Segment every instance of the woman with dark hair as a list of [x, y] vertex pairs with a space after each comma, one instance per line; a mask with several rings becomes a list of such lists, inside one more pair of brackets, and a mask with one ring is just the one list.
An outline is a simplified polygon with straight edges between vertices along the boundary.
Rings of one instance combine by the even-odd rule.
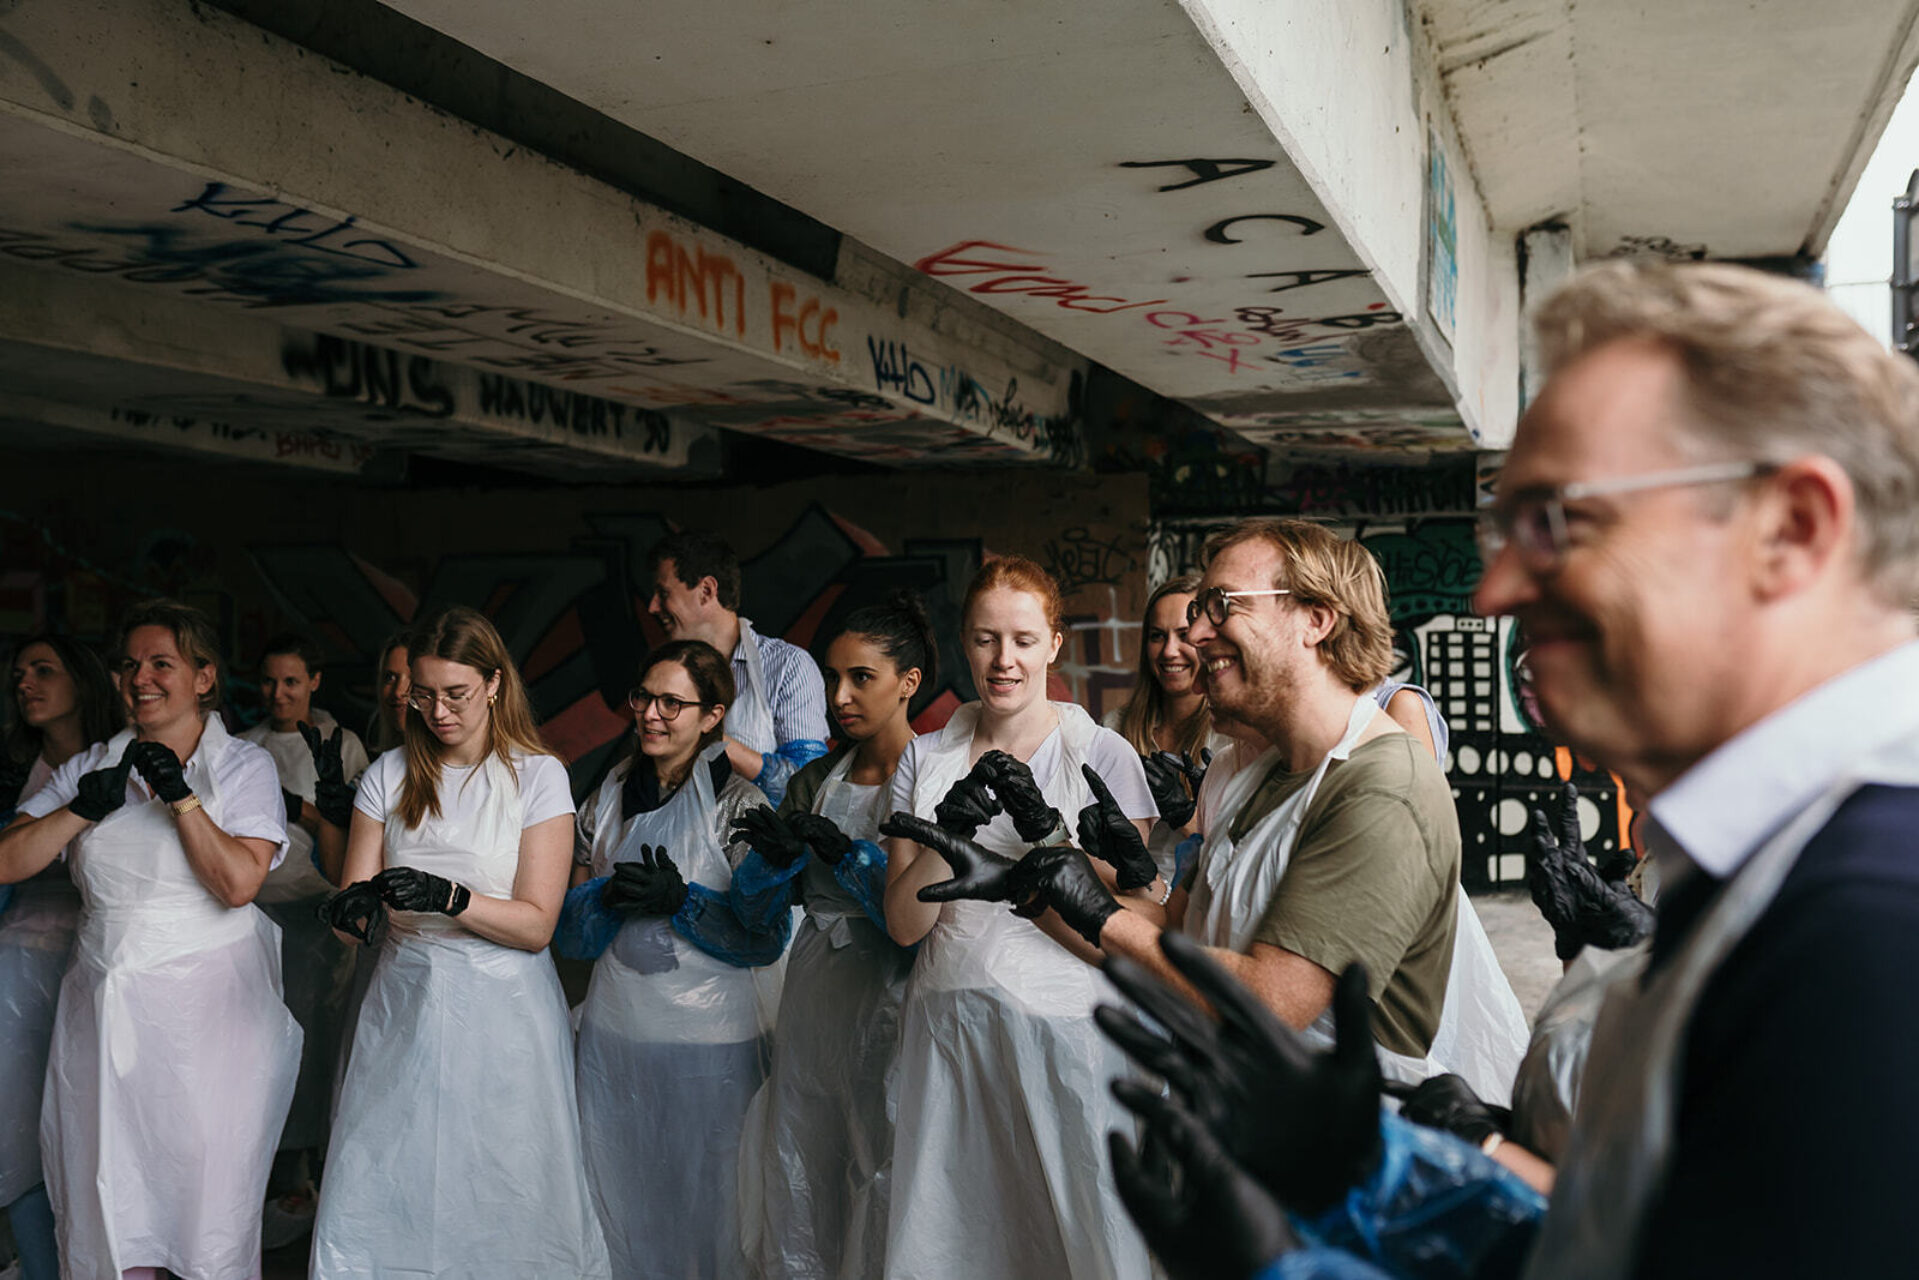
[[886, 1078], [898, 1046], [901, 1004], [913, 954], [887, 937], [883, 905], [887, 866], [877, 827], [889, 810], [889, 785], [901, 754], [915, 737], [909, 718], [910, 702], [937, 676], [937, 647], [923, 603], [903, 590], [884, 603], [856, 610], [827, 648], [822, 666], [828, 703], [842, 738], [834, 752], [803, 767], [790, 781], [777, 818], [763, 811], [749, 816], [762, 857], [803, 860], [801, 883], [805, 912], [788, 961], [770, 1079], [755, 1105], [742, 1155], [743, 1179], [759, 1188], [760, 1219], [748, 1221], [748, 1240], [759, 1239], [759, 1269], [769, 1280], [878, 1277], [883, 1275], [893, 1137], [887, 1111]]
[[0, 837], [0, 883], [34, 876], [67, 850], [84, 903], [74, 955], [61, 985], [41, 1123], [41, 1141], [65, 1277], [71, 1280], [153, 1277], [161, 1267], [184, 1276], [255, 1275], [267, 1169], [291, 1098], [302, 1036], [281, 998], [277, 929], [251, 902], [270, 869], [288, 850], [279, 781], [267, 752], [228, 735], [219, 714], [220, 661], [212, 623], [200, 611], [168, 600], [136, 605], [119, 628], [119, 692], [132, 726], [65, 761]]
[[[1127, 1221], [1102, 1150], [1107, 1132], [1130, 1123], [1107, 1089], [1126, 1064], [1092, 1022], [1102, 979], [1083, 959], [1098, 955], [1053, 912], [1023, 919], [998, 902], [951, 900], [950, 890], [919, 894], [951, 879], [968, 843], [1010, 863], [1035, 847], [1072, 843], [1075, 817], [1101, 799], [1143, 840], [1156, 816], [1139, 757], [1125, 741], [1074, 704], [1047, 699], [1047, 677], [1064, 641], [1059, 588], [1032, 560], [1010, 556], [988, 561], [969, 586], [963, 606], [962, 643], [980, 699], [959, 708], [944, 728], [908, 743], [890, 785], [885, 913], [889, 934], [902, 945], [920, 944], [904, 1003], [896, 1079], [896, 1136], [886, 1275], [919, 1280], [1039, 1275], [1060, 1280], [1144, 1280], [1151, 1268], [1143, 1243]], [[1170, 888], [1143, 857], [1117, 874], [1102, 863], [1096, 871], [1125, 904], [1159, 920]]]
[[635, 752], [615, 766], [579, 817], [562, 952], [596, 960], [578, 1028], [578, 1094], [588, 1176], [608, 1239], [615, 1280], [735, 1280], [746, 1275], [738, 1212], [740, 1135], [747, 1107], [765, 1077], [765, 1021], [755, 970], [779, 959], [789, 928], [791, 869], [761, 868], [764, 893], [750, 902], [734, 879], [750, 852], [728, 836], [743, 815], [766, 804], [764, 793], [731, 770], [723, 730], [734, 687], [729, 661], [704, 641], [667, 642], [646, 658], [628, 701], [637, 731]]
[[[82, 904], [68, 867], [58, 860], [21, 885], [0, 887], [0, 1206], [5, 1208], [21, 1260], [23, 1280], [55, 1280], [58, 1269], [53, 1213], [44, 1184], [39, 1136], [42, 1097], [60, 983], [70, 955]], [[0, 752], [0, 815], [10, 816], [18, 800], [39, 790], [60, 766], [86, 748], [110, 738], [123, 721], [107, 669], [90, 649], [67, 637], [45, 634], [26, 639], [17, 649], [10, 674], [14, 717]]]
[[353, 1035], [352, 1055], [335, 1116], [314, 1234], [312, 1273], [315, 1278], [525, 1276], [607, 1277], [606, 1253], [585, 1186], [565, 999], [546, 950], [565, 892], [573, 809], [566, 769], [541, 741], [521, 679], [495, 627], [476, 610], [455, 607], [429, 621], [409, 639], [411, 690], [404, 745], [381, 756], [363, 776], [349, 831], [345, 889], [327, 903], [328, 919], [356, 942], [376, 938], [392, 914]]
[[366, 742], [369, 755], [374, 756], [402, 745], [410, 691], [410, 669], [407, 634], [404, 630], [390, 635], [382, 646], [375, 672], [375, 707], [368, 724]]

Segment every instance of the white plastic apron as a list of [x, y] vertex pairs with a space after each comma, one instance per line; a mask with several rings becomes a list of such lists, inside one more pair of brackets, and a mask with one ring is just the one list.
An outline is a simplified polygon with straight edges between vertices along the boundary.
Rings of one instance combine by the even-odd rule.
[[[580, 1021], [578, 1083], [588, 1178], [602, 1218], [616, 1275], [674, 1280], [684, 1276], [734, 1280], [745, 1275], [738, 1216], [740, 1132], [749, 1103], [765, 1078], [765, 1051], [755, 972], [711, 957], [679, 934], [665, 917], [632, 917], [596, 963]], [[724, 894], [732, 883], [732, 870], [716, 829], [718, 804], [710, 764], [725, 748], [717, 743], [696, 757], [684, 785], [660, 807], [621, 824], [620, 797], [625, 770], [611, 774], [598, 792], [592, 873], [605, 876], [618, 862], [638, 860], [642, 844], [666, 848], [685, 881]]]
[[[115, 1280], [124, 1268], [155, 1265], [206, 1280], [243, 1280], [256, 1274], [264, 1186], [297, 1071], [302, 1033], [281, 1002], [278, 929], [252, 905], [230, 909], [214, 898], [189, 866], [171, 812], [131, 779], [127, 802], [73, 842], [69, 854], [85, 903], [74, 958], [62, 985], [41, 1122], [42, 1146], [67, 1280]], [[214, 764], [233, 745], [216, 716], [209, 716], [193, 756], [185, 764], [185, 778], [216, 825], [226, 816]], [[108, 760], [117, 761], [134, 735], [127, 730], [108, 742]]]
[[[782, 1014], [775, 1036], [772, 1073], [749, 1113], [741, 1160], [742, 1220], [749, 1256], [765, 1280], [879, 1280], [884, 1266], [893, 1138], [885, 1090], [899, 1041], [900, 1010], [913, 953], [894, 944], [817, 858], [804, 869], [805, 914], [790, 953]], [[876, 841], [891, 789], [887, 785], [856, 786], [846, 781], [855, 753], [848, 750], [820, 786], [813, 808], [853, 840]]]
[[[904, 1006], [902, 1040], [892, 1091], [897, 1117], [886, 1273], [890, 1280], [973, 1280], [977, 1277], [1046, 1277], [1050, 1280], [1143, 1279], [1151, 1272], [1146, 1249], [1116, 1195], [1106, 1157], [1106, 1131], [1133, 1131], [1131, 1117], [1110, 1098], [1110, 1079], [1131, 1074], [1127, 1060], [1093, 1025], [1092, 1008], [1113, 993], [1095, 970], [1001, 903], [946, 902], [916, 959]], [[969, 771], [978, 703], [960, 707], [918, 763], [912, 810], [928, 820], [950, 786]], [[1093, 798], [1079, 769], [1098, 726], [1079, 706], [1053, 703], [1060, 720], [1058, 764], [1038, 780], [1050, 805], [1073, 816]], [[977, 842], [1010, 858], [1028, 850], [1003, 813], [976, 833]]]
[[750, 621], [742, 617], [739, 621], [740, 630], [739, 651], [747, 670], [747, 680], [737, 683], [734, 704], [726, 709], [725, 730], [727, 736], [762, 754], [774, 752], [779, 745], [769, 699], [760, 646], [760, 638]]
[[[333, 1132], [314, 1238], [311, 1275], [317, 1280], [382, 1277], [577, 1276], [605, 1280], [610, 1270], [584, 1176], [565, 999], [549, 956], [491, 942], [444, 915], [395, 911], [360, 1012]], [[447, 769], [442, 779], [443, 796], [465, 784], [489, 788], [483, 804], [465, 820], [425, 818], [418, 828], [406, 828], [395, 806], [385, 825], [385, 866], [411, 866], [462, 883], [476, 896], [510, 898], [518, 867], [524, 805], [515, 771], [490, 754], [479, 771]]]
[[[288, 814], [289, 850], [280, 865], [270, 871], [255, 900], [281, 929], [283, 985], [286, 1003], [304, 1032], [301, 1068], [280, 1146], [285, 1151], [324, 1147], [355, 962], [355, 949], [342, 942], [317, 911], [332, 887], [313, 863], [314, 838]], [[282, 788], [311, 801], [316, 793], [317, 771], [310, 749], [298, 733], [274, 733], [266, 721], [241, 736], [268, 751], [273, 758]], [[317, 709], [311, 712], [311, 723], [324, 736], [339, 729], [332, 715]]]
[[1595, 1022], [1610, 985], [1644, 969], [1650, 945], [1644, 942], [1616, 952], [1587, 946], [1573, 959], [1536, 1014], [1532, 1036], [1513, 1082], [1510, 1139], [1556, 1165], [1562, 1161], [1579, 1098]]
[[[36, 876], [15, 886], [12, 900], [0, 914], [0, 1207], [8, 1206], [43, 1180], [39, 1136], [42, 1099], [58, 994], [77, 931], [81, 898], [63, 859]], [[28, 796], [45, 784], [52, 772], [43, 759], [35, 759], [21, 797]]]
[[1919, 742], [1903, 741], [1884, 749], [1803, 809], [1751, 857], [1709, 907], [1676, 953], [1642, 986], [1639, 964], [1626, 965], [1611, 984], [1594, 1028], [1573, 1129], [1546, 1216], [1523, 1276], [1531, 1280], [1621, 1280], [1634, 1273], [1647, 1209], [1661, 1192], [1673, 1142], [1685, 1036], [1696, 1001], [1720, 964], [1766, 911], [1806, 846], [1851, 793], [1867, 783], [1919, 786]]
[[[1344, 735], [1317, 767], [1311, 778], [1236, 843], [1230, 833], [1235, 818], [1279, 759], [1274, 749], [1240, 769], [1229, 781], [1202, 850], [1182, 929], [1207, 945], [1245, 953], [1251, 946], [1259, 923], [1285, 875], [1307, 811], [1333, 761], [1347, 759], [1381, 709], [1369, 694], [1356, 697]], [[1446, 991], [1433, 1043], [1425, 1056], [1404, 1055], [1375, 1045], [1384, 1076], [1412, 1083], [1449, 1071], [1459, 1074], [1488, 1102], [1504, 1106], [1527, 1042], [1526, 1020], [1466, 893], [1457, 893], [1455, 938]], [[1330, 1008], [1306, 1031], [1309, 1042], [1331, 1045], [1334, 1025]]]

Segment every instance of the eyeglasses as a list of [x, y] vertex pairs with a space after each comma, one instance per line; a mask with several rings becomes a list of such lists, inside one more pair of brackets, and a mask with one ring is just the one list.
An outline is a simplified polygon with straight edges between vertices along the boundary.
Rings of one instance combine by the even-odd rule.
[[688, 700], [669, 694], [654, 694], [642, 688], [634, 688], [627, 695], [627, 705], [635, 714], [644, 714], [650, 706], [657, 707], [660, 718], [669, 723], [675, 721], [687, 706], [709, 707], [709, 702]]
[[448, 712], [458, 716], [475, 697], [478, 690], [471, 688], [462, 688], [439, 693], [416, 690], [408, 695], [407, 704], [415, 711], [423, 715], [429, 713], [437, 703], [443, 704]]
[[1743, 480], [1778, 469], [1776, 465], [1742, 460], [1589, 482], [1580, 482], [1518, 494], [1505, 504], [1480, 513], [1475, 527], [1483, 564], [1490, 565], [1509, 543], [1517, 549], [1522, 566], [1530, 573], [1547, 574], [1556, 570], [1572, 543], [1565, 502], [1670, 487], [1686, 487]]
[[1287, 595], [1293, 593], [1288, 589], [1273, 589], [1230, 591], [1216, 587], [1202, 593], [1187, 605], [1186, 618], [1189, 626], [1197, 622], [1203, 614], [1214, 627], [1225, 625], [1231, 611], [1231, 601], [1237, 598]]

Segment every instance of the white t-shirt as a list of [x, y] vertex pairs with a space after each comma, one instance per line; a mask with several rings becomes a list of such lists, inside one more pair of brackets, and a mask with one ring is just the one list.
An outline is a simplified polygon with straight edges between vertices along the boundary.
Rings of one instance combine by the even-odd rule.
[[[524, 806], [522, 830], [557, 816], [571, 816], [575, 811], [566, 767], [557, 757], [542, 754], [514, 756]], [[362, 775], [355, 803], [357, 809], [382, 824], [399, 802], [406, 770], [405, 751], [396, 749], [383, 753]], [[488, 779], [479, 766], [443, 766], [440, 789], [441, 821], [451, 826], [475, 816], [490, 794]]]
[[[219, 796], [219, 826], [229, 837], [267, 839], [275, 848], [271, 866], [278, 867], [287, 854], [288, 843], [279, 776], [272, 757], [260, 746], [228, 735], [216, 712], [207, 714], [201, 741], [184, 764], [187, 784], [193, 788], [212, 760], [212, 783]], [[75, 755], [56, 769], [47, 784], [21, 803], [19, 813], [41, 818], [67, 805], [76, 797], [79, 777], [119, 761], [133, 739], [132, 730], [123, 730], [105, 743], [96, 744]], [[144, 804], [154, 796], [137, 770], [128, 771], [126, 804]]]
[[[1158, 811], [1146, 781], [1143, 764], [1128, 742], [1115, 731], [1101, 727], [1094, 730], [1086, 750], [1086, 762], [1102, 777], [1126, 817], [1136, 819], [1157, 819]], [[891, 781], [890, 812], [898, 811], [911, 812], [914, 784], [921, 756], [933, 750], [941, 734], [929, 733], [909, 741]], [[1059, 765], [1063, 744], [1059, 728], [1053, 729], [1027, 764], [1037, 779], [1049, 778]], [[1010, 818], [1002, 813], [988, 825], [1005, 824], [1005, 835], [1014, 836]], [[1061, 814], [1070, 828], [1077, 822], [1077, 812]]]

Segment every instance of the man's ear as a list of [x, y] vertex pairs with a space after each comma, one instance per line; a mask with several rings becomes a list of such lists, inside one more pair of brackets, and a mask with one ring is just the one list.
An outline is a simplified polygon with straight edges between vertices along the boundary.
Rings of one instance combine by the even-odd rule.
[[1802, 590], [1826, 576], [1843, 559], [1855, 554], [1858, 539], [1856, 495], [1850, 478], [1836, 461], [1815, 454], [1784, 465], [1758, 483], [1763, 486], [1752, 501], [1753, 538], [1752, 585], [1760, 600], [1775, 600]]
[[1330, 606], [1323, 604], [1300, 605], [1306, 620], [1305, 637], [1311, 647], [1316, 647], [1325, 641], [1337, 624], [1340, 614]]
[[699, 601], [703, 607], [717, 601], [718, 591], [718, 585], [716, 577], [709, 575], [701, 578], [696, 589]]

